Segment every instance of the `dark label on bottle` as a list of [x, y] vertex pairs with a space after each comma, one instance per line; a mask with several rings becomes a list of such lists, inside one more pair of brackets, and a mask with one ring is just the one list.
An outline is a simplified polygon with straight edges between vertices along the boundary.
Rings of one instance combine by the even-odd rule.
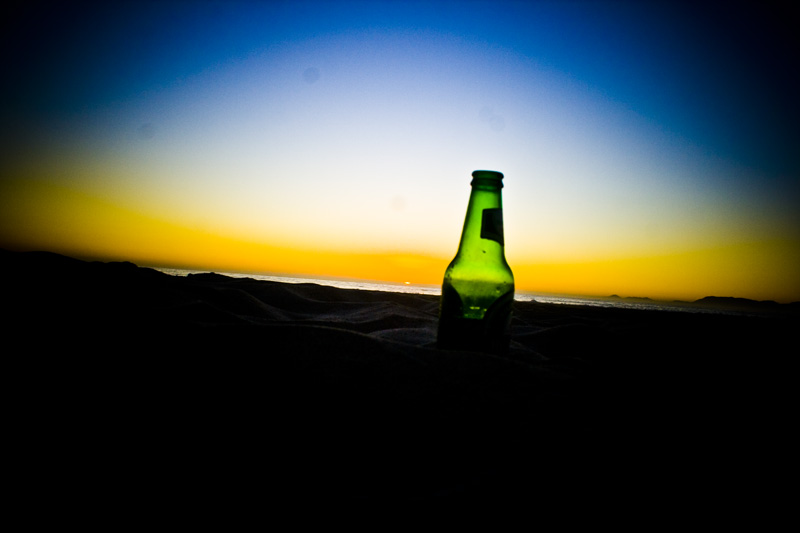
[[504, 246], [502, 208], [489, 208], [483, 210], [482, 213], [481, 238], [493, 240]]

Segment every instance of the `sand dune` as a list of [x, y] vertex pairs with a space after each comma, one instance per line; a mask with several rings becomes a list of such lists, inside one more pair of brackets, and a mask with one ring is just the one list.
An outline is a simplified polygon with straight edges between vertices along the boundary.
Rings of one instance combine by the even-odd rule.
[[710, 486], [725, 490], [759, 481], [765, 466], [780, 462], [791, 388], [782, 381], [797, 323], [796, 315], [768, 318], [552, 305], [533, 302], [515, 302], [511, 352], [506, 357], [435, 349], [436, 296], [345, 290], [311, 284], [285, 284], [209, 274], [175, 277], [128, 263], [90, 263], [52, 254], [1, 252], [6, 347], [4, 358], [11, 382], [13, 418], [21, 450], [30, 457], [30, 479], [46, 479], [55, 486], [67, 486], [75, 480], [123, 492], [188, 493], [219, 490], [288, 496], [381, 497], [513, 496], [608, 490], [610, 482], [631, 492], [662, 491], [678, 480], [687, 491]]

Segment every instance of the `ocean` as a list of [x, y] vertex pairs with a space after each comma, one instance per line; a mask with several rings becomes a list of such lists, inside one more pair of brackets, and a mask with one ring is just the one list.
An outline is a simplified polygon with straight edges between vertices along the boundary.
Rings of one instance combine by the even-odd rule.
[[[534, 301], [540, 303], [645, 310], [676, 311], [719, 314], [752, 314], [738, 310], [722, 309], [715, 307], [701, 306], [691, 302], [665, 302], [640, 298], [630, 299], [611, 297], [606, 298], [548, 294], [516, 290], [515, 301]], [[441, 285], [412, 284], [336, 278], [321, 278], [250, 274], [216, 271], [217, 274], [237, 278], [246, 278], [284, 283], [312, 283], [346, 289], [366, 290], [416, 294], [441, 295]], [[185, 276], [191, 274], [207, 273], [209, 271], [155, 267], [149, 267], [167, 274], [177, 276]]]

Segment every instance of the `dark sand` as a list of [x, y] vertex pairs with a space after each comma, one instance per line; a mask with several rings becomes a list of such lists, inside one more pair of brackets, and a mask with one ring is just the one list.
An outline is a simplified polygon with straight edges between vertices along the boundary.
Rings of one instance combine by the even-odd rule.
[[683, 501], [726, 493], [763, 492], [771, 475], [785, 471], [794, 412], [789, 401], [795, 386], [788, 362], [795, 357], [797, 315], [738, 316], [515, 303], [511, 354], [505, 357], [434, 349], [438, 297], [338, 289], [311, 284], [290, 284], [230, 278], [212, 274], [175, 277], [128, 263], [88, 263], [52, 254], [1, 252], [5, 376], [12, 442], [25, 471], [20, 491], [83, 495], [88, 498], [181, 498], [222, 494], [246, 501], [283, 496], [316, 497], [558, 496], [571, 501], [578, 493], [591, 498], [677, 498]]

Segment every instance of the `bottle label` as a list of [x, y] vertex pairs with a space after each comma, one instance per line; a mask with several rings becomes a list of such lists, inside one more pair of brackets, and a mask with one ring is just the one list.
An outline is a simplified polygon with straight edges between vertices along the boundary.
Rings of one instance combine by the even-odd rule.
[[490, 208], [482, 210], [481, 238], [493, 240], [497, 242], [501, 245], [504, 245], [502, 208]]

